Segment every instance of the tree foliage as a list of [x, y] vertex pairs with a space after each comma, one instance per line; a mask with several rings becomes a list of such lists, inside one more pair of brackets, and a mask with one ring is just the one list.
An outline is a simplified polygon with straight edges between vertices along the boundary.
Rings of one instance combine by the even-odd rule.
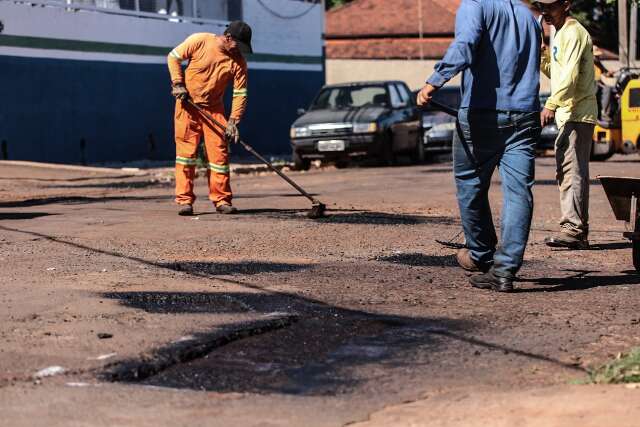
[[326, 7], [327, 9], [331, 9], [331, 8], [343, 5], [353, 0], [326, 0]]
[[572, 0], [572, 15], [588, 29], [595, 43], [599, 46], [612, 51], [617, 52], [618, 36], [617, 8], [617, 1], [611, 0]]

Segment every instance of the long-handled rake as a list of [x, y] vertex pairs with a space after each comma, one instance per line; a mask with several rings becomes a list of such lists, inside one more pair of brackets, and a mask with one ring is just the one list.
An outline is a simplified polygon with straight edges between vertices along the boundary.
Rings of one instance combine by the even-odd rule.
[[[251, 154], [263, 163], [293, 187], [301, 194], [312, 202], [312, 209], [308, 212], [307, 217], [313, 219], [319, 218], [325, 216], [326, 205], [317, 200], [287, 176], [275, 167], [251, 146], [242, 140], [239, 140], [240, 145]], [[201, 115], [207, 119], [210, 123], [215, 125], [223, 131], [225, 130], [225, 126], [214, 118], [212, 115], [193, 102], [189, 98], [185, 102], [196, 109]]]

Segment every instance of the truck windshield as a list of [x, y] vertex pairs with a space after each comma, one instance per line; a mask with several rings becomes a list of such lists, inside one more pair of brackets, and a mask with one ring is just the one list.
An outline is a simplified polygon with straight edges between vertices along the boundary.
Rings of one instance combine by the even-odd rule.
[[311, 106], [311, 110], [330, 109], [348, 109], [361, 107], [367, 105], [385, 106], [388, 105], [388, 95], [385, 86], [379, 85], [375, 86], [351, 86], [327, 88], [321, 91]]

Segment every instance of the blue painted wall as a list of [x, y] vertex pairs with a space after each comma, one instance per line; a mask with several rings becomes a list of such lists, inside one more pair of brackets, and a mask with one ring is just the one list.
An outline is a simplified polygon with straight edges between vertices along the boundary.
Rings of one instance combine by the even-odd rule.
[[[170, 95], [169, 78], [166, 65], [157, 65], [27, 58], [0, 56], [0, 140], [8, 140], [9, 159], [69, 163], [80, 163], [82, 159], [80, 139], [86, 140], [85, 159], [87, 163], [146, 159], [171, 160], [175, 155], [173, 140], [173, 118], [174, 100]], [[290, 154], [289, 138], [289, 126], [295, 120], [297, 108], [307, 106], [324, 82], [323, 72], [249, 70], [249, 107], [240, 128], [242, 137], [259, 151], [266, 154]], [[155, 153], [150, 152], [149, 133], [155, 141]], [[234, 150], [234, 157], [247, 156], [240, 147]]]

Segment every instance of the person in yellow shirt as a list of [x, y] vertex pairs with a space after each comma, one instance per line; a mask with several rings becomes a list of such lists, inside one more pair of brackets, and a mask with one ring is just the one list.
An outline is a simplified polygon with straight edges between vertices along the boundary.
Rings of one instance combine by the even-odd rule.
[[593, 46], [594, 66], [594, 75], [596, 83], [596, 95], [598, 110], [598, 120], [607, 126], [610, 126], [614, 121], [616, 106], [614, 87], [607, 84], [602, 77], [608, 77], [610, 78], [614, 76], [614, 72], [607, 69], [601, 59], [603, 52], [595, 45]]
[[551, 79], [551, 94], [541, 112], [541, 125], [545, 126], [555, 120], [559, 133], [555, 143], [556, 173], [560, 194], [560, 205], [561, 209], [560, 232], [544, 240], [546, 244], [553, 247], [563, 247], [573, 249], [584, 249], [588, 247], [589, 164], [592, 142], [593, 129], [597, 119], [596, 85], [594, 71], [593, 45], [590, 35], [580, 23], [570, 16], [571, 2], [567, 0], [537, 0], [535, 4], [540, 11], [546, 23], [554, 26], [556, 31], [551, 49], [544, 48], [541, 61], [541, 71]]
[[[182, 43], [170, 52], [167, 60], [172, 83], [172, 95], [176, 97], [175, 118], [176, 164], [176, 202], [179, 206], [178, 215], [192, 215], [195, 196], [193, 191], [197, 149], [203, 135], [208, 159], [207, 177], [209, 184], [209, 198], [214, 204], [217, 212], [224, 214], [234, 214], [237, 210], [232, 205], [232, 194], [230, 185], [228, 156], [228, 142], [239, 142], [239, 132], [237, 126], [245, 112], [247, 101], [247, 65], [243, 54], [252, 53], [251, 44], [252, 31], [248, 24], [241, 21], [232, 21], [222, 35], [207, 33], [197, 33], [190, 36]], [[208, 112], [219, 122], [226, 126], [226, 130], [222, 131], [209, 122], [194, 108], [183, 100], [190, 100]], [[229, 84], [233, 84], [233, 100], [229, 120], [226, 119], [223, 98], [226, 89]], [[189, 61], [185, 72], [182, 68], [182, 61]]]

